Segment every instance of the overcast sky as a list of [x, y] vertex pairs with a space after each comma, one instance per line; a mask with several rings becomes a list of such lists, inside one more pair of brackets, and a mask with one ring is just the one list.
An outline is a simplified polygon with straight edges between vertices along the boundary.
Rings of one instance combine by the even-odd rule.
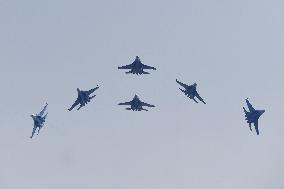
[[[137, 1], [133, 0], [120, 1], [116, 0], [97, 1], [91, 0], [50, 0], [46, 1], [32, 0], [0, 0], [0, 84], [1, 88], [0, 125], [0, 189], [154, 189], [253, 189], [284, 189], [284, 145], [283, 110], [284, 98], [283, 79], [284, 71], [283, 56], [284, 44], [283, 1], [277, 0], [186, 0], [182, 1], [152, 0]], [[260, 136], [250, 131], [245, 122], [242, 107], [247, 96], [256, 109], [266, 109], [259, 121]], [[77, 97], [76, 87], [87, 90], [96, 86], [100, 86], [95, 99], [79, 111], [67, 111]], [[116, 67], [132, 63], [137, 54], [143, 63], [158, 68], [149, 75], [127, 75]], [[176, 78], [187, 84], [197, 83], [199, 93], [208, 104], [195, 104], [178, 90], [179, 86], [175, 82]], [[33, 124], [31, 114], [38, 113], [46, 102], [49, 102], [46, 126], [39, 135], [30, 140]], [[141, 100], [157, 106], [148, 112], [137, 112], [127, 111], [117, 103], [131, 100], [136, 93]]]

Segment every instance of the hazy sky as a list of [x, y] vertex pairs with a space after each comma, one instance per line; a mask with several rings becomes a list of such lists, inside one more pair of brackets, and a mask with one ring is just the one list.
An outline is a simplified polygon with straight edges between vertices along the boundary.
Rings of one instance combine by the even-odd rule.
[[[84, 0], [79, 1], [69, 0], [0, 0], [0, 84], [1, 88], [0, 125], [0, 189], [7, 189], [187, 189], [191, 188], [198, 189], [284, 189], [284, 150], [283, 105], [284, 45], [283, 0], [187, 0], [183, 1], [151, 0], [138, 1], [134, 0], [108, 0], [104, 1]], [[259, 119], [260, 135], [250, 132], [248, 126], [245, 122], [242, 109], [248, 96], [256, 109], [266, 109], [265, 114]], [[96, 91], [97, 97], [90, 103], [79, 111], [67, 111], [76, 98], [76, 87], [86, 90], [94, 87], [98, 84], [101, 88]], [[127, 75], [116, 67], [131, 63], [138, 54], [142, 62], [158, 69], [144, 76]], [[198, 91], [208, 104], [196, 104], [180, 92], [175, 82], [176, 78], [188, 84], [198, 82]], [[49, 102], [46, 126], [39, 135], [30, 140], [33, 124], [30, 115], [41, 110], [45, 102]], [[144, 101], [157, 106], [148, 112], [137, 112], [127, 111], [117, 103], [132, 100], [135, 93]]]

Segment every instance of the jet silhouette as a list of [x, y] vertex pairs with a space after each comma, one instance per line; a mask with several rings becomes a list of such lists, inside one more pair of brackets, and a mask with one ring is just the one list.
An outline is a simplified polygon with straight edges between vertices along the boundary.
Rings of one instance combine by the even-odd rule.
[[196, 89], [197, 85], [195, 82], [193, 85], [187, 85], [181, 82], [176, 79], [176, 82], [180, 85], [186, 89], [184, 90], [180, 88], [179, 89], [188, 97], [193, 100], [197, 103], [199, 102], [195, 99], [195, 97], [199, 99], [199, 100], [205, 104], [206, 104], [204, 100], [201, 98]]
[[151, 105], [141, 101], [137, 95], [135, 95], [133, 99], [129, 102], [120, 103], [117, 105], [128, 105], [132, 106], [130, 108], [126, 108], [126, 110], [139, 111], [143, 111], [141, 110], [148, 111], [148, 110], [143, 108], [143, 106], [152, 107], [156, 107], [153, 105]]
[[126, 74], [130, 74], [130, 73], [138, 75], [139, 73], [139, 75], [144, 74], [149, 74], [149, 72], [145, 72], [144, 69], [149, 69], [156, 70], [156, 68], [154, 67], [148, 66], [141, 63], [143, 62], [141, 62], [139, 57], [137, 55], [133, 63], [131, 64], [119, 67], [117, 68], [120, 69], [130, 69], [130, 71], [128, 72], [126, 72]]
[[258, 120], [260, 117], [265, 111], [266, 110], [255, 110], [251, 104], [248, 99], [246, 99], [246, 103], [248, 107], [249, 111], [247, 111], [243, 106], [243, 108], [245, 115], [247, 123], [249, 123], [249, 127], [252, 132], [251, 124], [254, 123], [255, 128], [257, 135], [259, 135], [258, 122]]
[[76, 100], [72, 106], [68, 110], [70, 111], [75, 107], [80, 104], [80, 105], [77, 110], [81, 109], [84, 106], [89, 102], [91, 102], [89, 101], [97, 95], [91, 96], [90, 96], [93, 92], [99, 88], [97, 85], [97, 87], [92, 89], [88, 91], [81, 91], [78, 87], [77, 90], [78, 96]]
[[32, 136], [31, 134], [30, 138], [34, 138], [33, 137], [35, 133], [37, 128], [38, 128], [38, 132], [37, 135], [38, 135], [41, 129], [44, 125], [45, 121], [46, 118], [48, 113], [47, 112], [44, 116], [44, 112], [45, 112], [48, 105], [46, 102], [46, 104], [41, 112], [37, 114], [33, 115], [31, 115], [32, 119], [33, 117], [34, 125], [32, 133]]

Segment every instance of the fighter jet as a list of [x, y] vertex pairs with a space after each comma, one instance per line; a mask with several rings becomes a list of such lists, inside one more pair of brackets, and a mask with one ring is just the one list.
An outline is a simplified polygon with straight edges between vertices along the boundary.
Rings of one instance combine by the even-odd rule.
[[206, 104], [204, 100], [201, 98], [196, 89], [197, 85], [195, 82], [193, 85], [187, 85], [183, 83], [182, 83], [176, 79], [176, 82], [180, 85], [186, 89], [184, 90], [180, 88], [179, 88], [185, 95], [191, 99], [192, 99], [197, 103], [199, 102], [194, 98], [196, 97], [202, 102], [205, 104]]
[[41, 112], [37, 114], [33, 115], [31, 115], [32, 119], [33, 117], [34, 125], [33, 129], [32, 134], [30, 137], [30, 138], [34, 138], [33, 137], [35, 133], [37, 128], [38, 128], [38, 130], [37, 135], [38, 135], [41, 129], [44, 125], [45, 121], [46, 118], [48, 113], [47, 112], [44, 116], [44, 112], [45, 112], [48, 105], [46, 102], [46, 104]]
[[149, 69], [156, 70], [156, 68], [154, 67], [148, 66], [141, 63], [143, 62], [141, 62], [139, 57], [137, 55], [133, 63], [131, 64], [119, 67], [117, 68], [120, 69], [130, 69], [130, 71], [128, 72], [126, 72], [126, 74], [130, 74], [130, 73], [138, 75], [139, 73], [139, 75], [144, 74], [148, 74], [150, 73], [143, 70], [145, 69]]
[[148, 111], [148, 110], [143, 108], [143, 106], [152, 107], [156, 107], [153, 105], [151, 105], [141, 101], [137, 95], [135, 95], [133, 99], [129, 102], [120, 103], [117, 105], [128, 105], [132, 106], [130, 108], [126, 108], [126, 110], [139, 111], [143, 111], [141, 110]]
[[248, 99], [246, 99], [246, 103], [248, 107], [249, 111], [247, 111], [243, 106], [243, 108], [245, 115], [247, 123], [249, 123], [249, 127], [252, 132], [251, 124], [254, 123], [255, 128], [257, 135], [259, 135], [258, 122], [258, 120], [260, 117], [265, 111], [266, 110], [255, 110], [251, 104]]
[[98, 85], [97, 87], [92, 89], [88, 91], [81, 91], [78, 87], [77, 90], [78, 96], [76, 100], [72, 106], [68, 110], [70, 111], [75, 107], [80, 104], [80, 105], [77, 110], [81, 109], [84, 106], [89, 102], [91, 102], [89, 101], [97, 95], [90, 96], [93, 92], [99, 88]]

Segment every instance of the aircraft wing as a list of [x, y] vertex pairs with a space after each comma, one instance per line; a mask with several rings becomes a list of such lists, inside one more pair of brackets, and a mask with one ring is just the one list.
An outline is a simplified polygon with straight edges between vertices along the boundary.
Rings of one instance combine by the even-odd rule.
[[148, 69], [157, 70], [155, 69], [157, 68], [146, 65], [142, 64], [142, 68], [144, 69]]
[[84, 91], [89, 95], [93, 93], [93, 92], [99, 88], [98, 85], [97, 87], [92, 89], [88, 91]]
[[77, 99], [71, 107], [72, 108], [67, 109], [70, 111], [79, 104], [79, 99], [77, 97]]
[[176, 79], [176, 82], [180, 85], [185, 88], [188, 88], [189, 86], [181, 82]]
[[150, 107], [154, 107], [156, 106], [143, 102], [141, 102], [141, 105], [144, 106]]
[[195, 95], [199, 100], [205, 104], [206, 104], [204, 100], [203, 100], [200, 96], [196, 91], [196, 95]]
[[257, 135], [259, 135], [258, 122], [258, 121], [257, 119], [254, 123], [255, 128]]
[[44, 113], [45, 112], [48, 105], [47, 102], [46, 104], [43, 109], [42, 109], [40, 113], [37, 113], [39, 114], [37, 115], [42, 117]]
[[255, 110], [247, 98], [246, 101], [246, 102], [250, 112], [255, 111]]
[[120, 103], [117, 105], [131, 105], [131, 101], [129, 102]]
[[132, 67], [133, 63], [128, 65], [118, 67], [118, 69], [132, 69]]

